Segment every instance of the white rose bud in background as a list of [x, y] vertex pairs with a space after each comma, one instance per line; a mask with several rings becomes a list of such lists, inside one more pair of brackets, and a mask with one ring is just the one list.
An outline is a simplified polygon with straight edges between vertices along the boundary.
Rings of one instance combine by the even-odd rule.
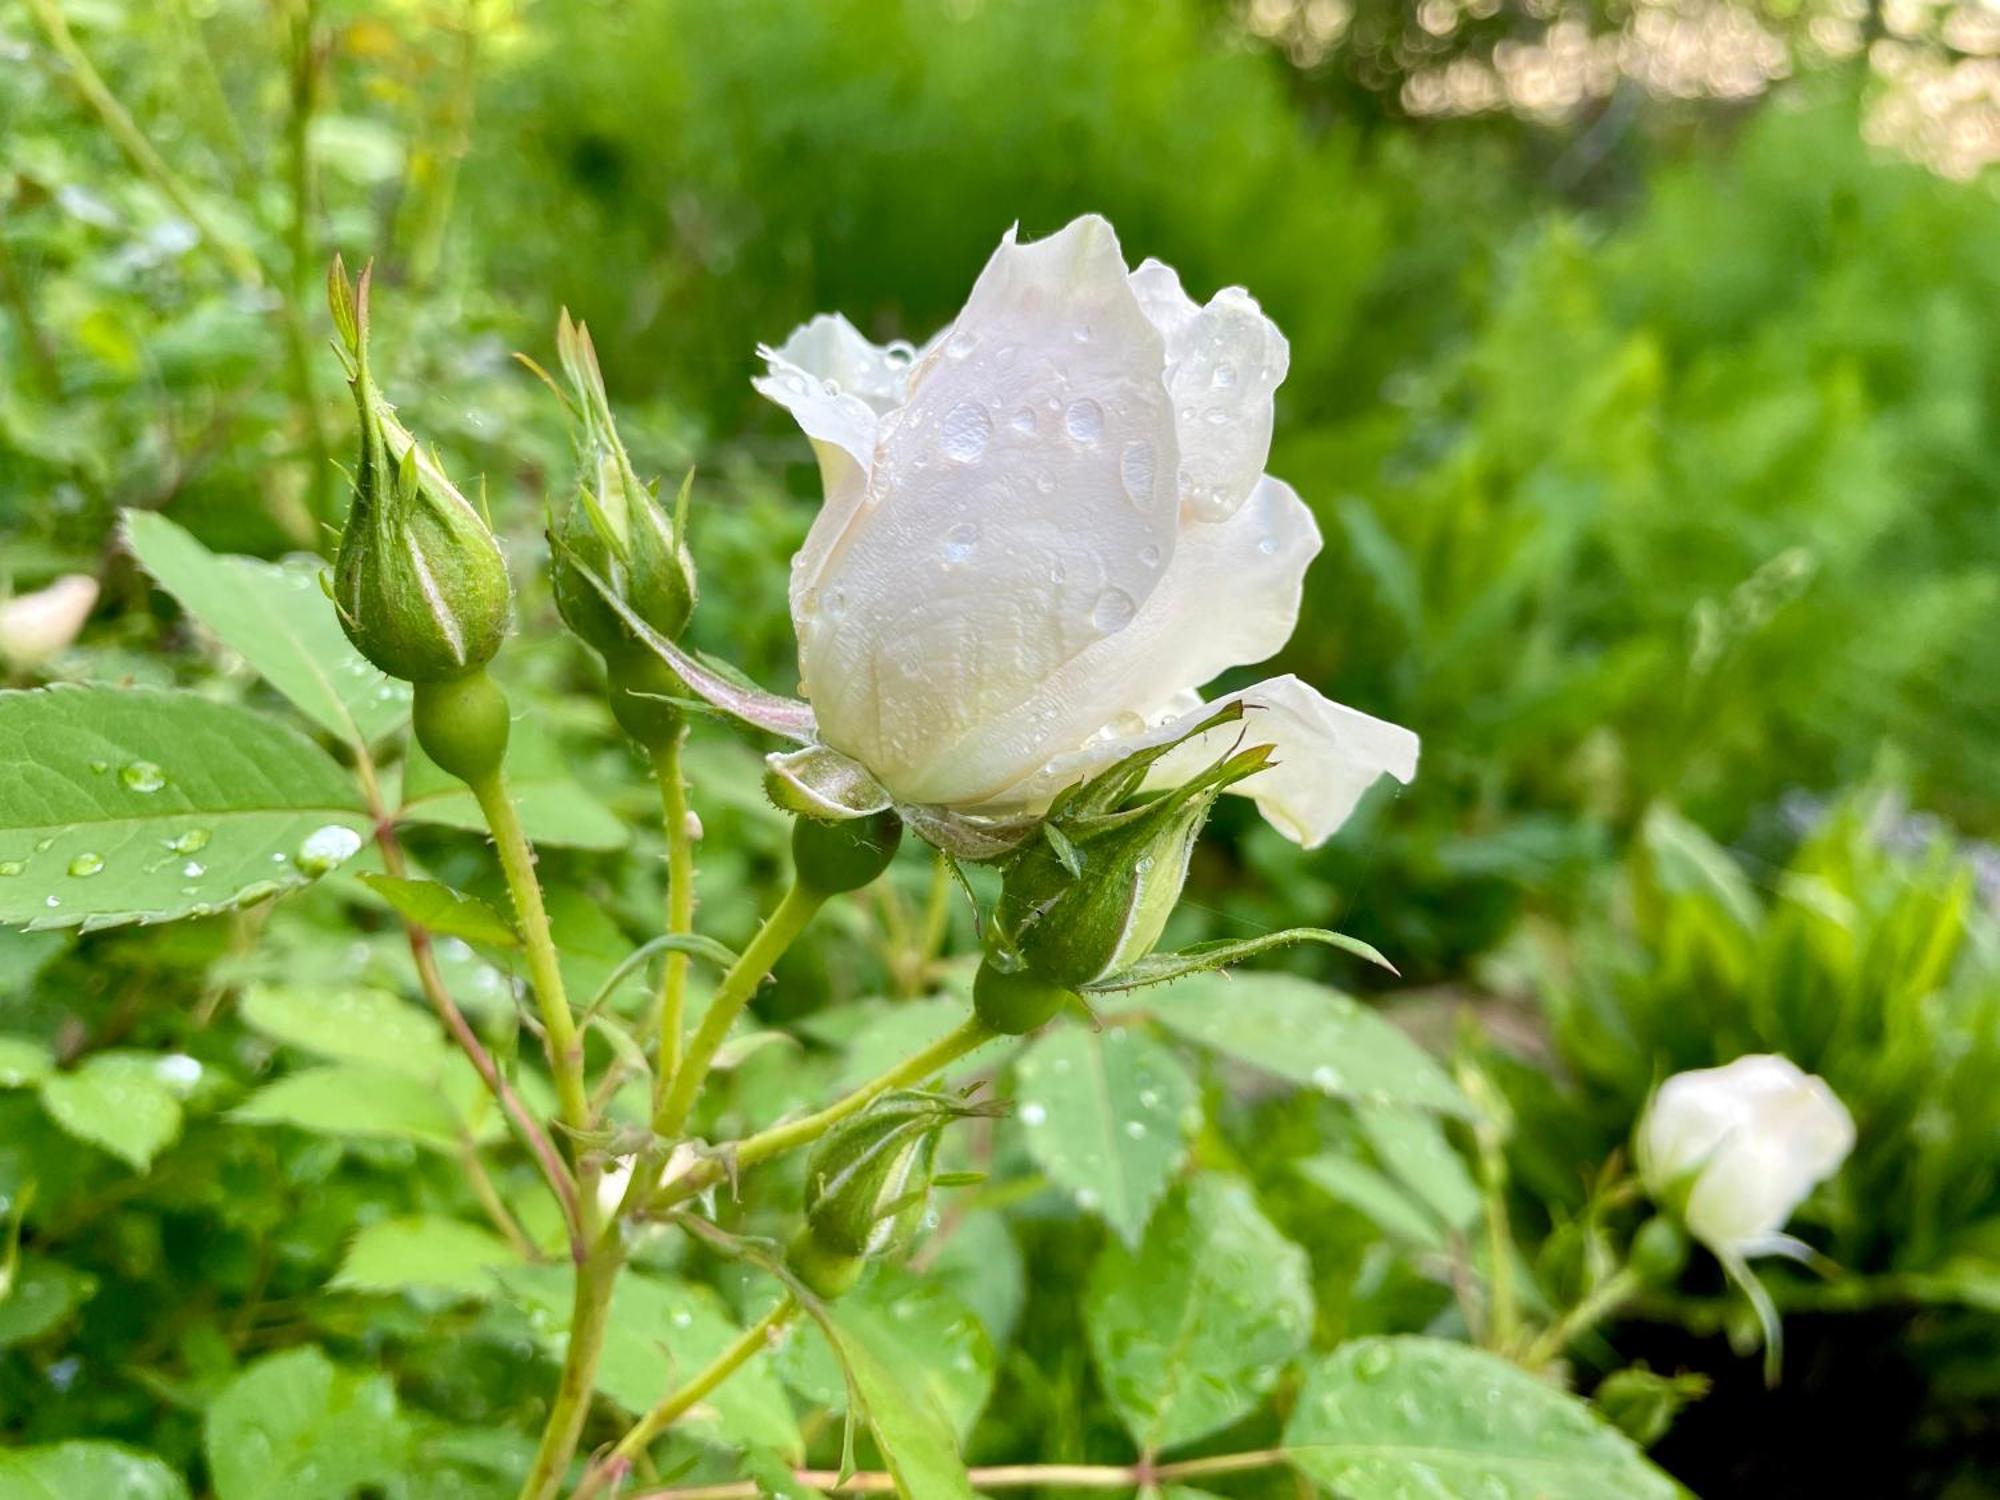
[[0, 601], [0, 662], [21, 669], [36, 667], [58, 655], [76, 639], [99, 598], [98, 582], [86, 574], [65, 575], [41, 590]]
[[1635, 1149], [1642, 1178], [1654, 1199], [1677, 1212], [1690, 1234], [1726, 1260], [1789, 1250], [1796, 1244], [1782, 1233], [1787, 1220], [1813, 1188], [1836, 1172], [1853, 1147], [1856, 1129], [1847, 1109], [1822, 1079], [1806, 1073], [1783, 1056], [1744, 1055], [1723, 1067], [1684, 1072], [1667, 1079], [1654, 1096], [1639, 1127]]
[[[1167, 743], [1208, 715], [1197, 690], [1220, 672], [1276, 653], [1297, 624], [1304, 572], [1321, 545], [1312, 515], [1288, 485], [1263, 473], [1288, 345], [1248, 293], [1234, 287], [1197, 306], [1169, 267], [1152, 260], [1129, 272], [1110, 224], [1092, 215], [1029, 245], [1008, 235], [982, 272], [959, 318], [922, 349], [873, 346], [840, 316], [817, 317], [773, 352], [757, 389], [789, 410], [817, 449], [826, 502], [795, 562], [790, 595], [803, 681], [823, 743], [863, 764], [898, 802], [997, 814], [1041, 812], [1060, 788], [1144, 746]], [[1411, 732], [1334, 703], [1287, 675], [1235, 694], [1253, 711], [1245, 723], [1192, 739], [1162, 760], [1156, 782], [1170, 785], [1209, 765], [1235, 741], [1275, 744], [1274, 765], [1239, 785], [1286, 835], [1310, 846], [1333, 833], [1380, 774], [1412, 780], [1419, 747]]]

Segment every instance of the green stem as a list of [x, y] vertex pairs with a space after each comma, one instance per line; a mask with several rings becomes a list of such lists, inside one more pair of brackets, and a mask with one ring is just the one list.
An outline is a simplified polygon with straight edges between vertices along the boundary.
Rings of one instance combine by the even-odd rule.
[[[584, 1076], [582, 1043], [569, 1005], [534, 864], [535, 857], [506, 788], [503, 772], [496, 770], [469, 783], [491, 833], [514, 906], [556, 1086], [560, 1119], [574, 1135], [588, 1130], [591, 1119]], [[580, 1207], [587, 1223], [594, 1221], [593, 1183], [583, 1182]]]
[[592, 1467], [572, 1495], [570, 1500], [594, 1500], [610, 1484], [620, 1480], [656, 1438], [723, 1383], [769, 1343], [773, 1335], [797, 1313], [797, 1305], [788, 1295], [742, 1334], [694, 1378], [651, 1408], [617, 1443], [610, 1455]]
[[566, 1352], [558, 1387], [531, 1469], [520, 1493], [520, 1500], [554, 1500], [567, 1473], [589, 1413], [609, 1315], [611, 1294], [622, 1261], [615, 1236], [606, 1236], [578, 1266]]
[[114, 94], [75, 39], [56, 0], [27, 0], [27, 5], [54, 50], [68, 68], [72, 86], [137, 169], [185, 217], [238, 280], [251, 287], [263, 285], [264, 275], [254, 255], [213, 220], [181, 179], [164, 160]]
[[771, 969], [822, 905], [826, 896], [794, 882], [719, 985], [655, 1113], [654, 1131], [663, 1138], [675, 1138], [682, 1130], [714, 1058], [734, 1022]]
[[[681, 766], [682, 733], [673, 733], [653, 751], [652, 760], [662, 804], [662, 817], [668, 852], [667, 933], [691, 934], [694, 916], [694, 862], [686, 786]], [[659, 1001], [659, 1040], [655, 1079], [654, 1110], [662, 1111], [670, 1083], [680, 1068], [689, 959], [686, 953], [670, 952], [665, 959]]]
[[975, 1016], [946, 1035], [816, 1113], [766, 1129], [720, 1150], [716, 1158], [699, 1165], [665, 1189], [651, 1206], [660, 1209], [691, 1198], [722, 1177], [728, 1169], [750, 1166], [814, 1141], [839, 1122], [855, 1114], [888, 1091], [922, 1082], [998, 1035]]
[[[1265, 1470], [1285, 1465], [1290, 1459], [1285, 1449], [1271, 1448], [1160, 1464], [1143, 1460], [1130, 1464], [1015, 1464], [971, 1468], [966, 1472], [973, 1488], [982, 1492], [1007, 1489], [1145, 1489], [1209, 1476]], [[800, 1469], [793, 1472], [797, 1482], [811, 1490], [835, 1495], [902, 1494], [895, 1477], [885, 1472], [860, 1472], [844, 1475], [837, 1471]], [[657, 1489], [633, 1496], [631, 1500], [755, 1500], [768, 1492], [755, 1481], [726, 1482]]]
[[1576, 1338], [1587, 1332], [1631, 1298], [1642, 1286], [1641, 1278], [1627, 1266], [1608, 1277], [1551, 1325], [1529, 1346], [1521, 1362], [1530, 1369], [1543, 1368], [1560, 1356]]
[[288, 283], [283, 323], [300, 423], [305, 435], [310, 471], [307, 483], [308, 507], [316, 518], [328, 523], [336, 521], [333, 454], [322, 420], [306, 308], [314, 288], [316, 255], [312, 244], [313, 168], [311, 129], [320, 98], [320, 75], [317, 0], [302, 0], [294, 25], [290, 113], [287, 134], [290, 211], [286, 234]]

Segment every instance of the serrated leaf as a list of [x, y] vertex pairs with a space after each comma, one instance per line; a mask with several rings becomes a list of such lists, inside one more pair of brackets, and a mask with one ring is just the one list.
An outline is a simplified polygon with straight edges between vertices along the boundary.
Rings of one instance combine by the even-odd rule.
[[856, 1316], [839, 1303], [826, 1310], [823, 1325], [861, 1405], [863, 1414], [901, 1495], [929, 1500], [976, 1500], [953, 1438], [949, 1417], [928, 1393], [912, 1388], [906, 1381], [896, 1346], [879, 1346], [880, 1333], [864, 1315]]
[[1148, 1453], [1184, 1445], [1239, 1420], [1264, 1400], [1286, 1362], [1306, 1348], [1315, 1315], [1307, 1256], [1264, 1219], [1246, 1183], [1205, 1174], [1192, 1180], [1157, 1213], [1136, 1253], [1115, 1241], [1108, 1243], [1093, 1271], [1085, 1305], [1086, 1332], [1107, 1393], [1136, 1442]]
[[[517, 717], [512, 725], [507, 756], [507, 781], [526, 835], [536, 843], [603, 851], [622, 849], [630, 842], [629, 831], [615, 813], [580, 785], [570, 773], [562, 750], [533, 717]], [[469, 788], [437, 766], [412, 741], [405, 761], [398, 819], [486, 833], [486, 822]]]
[[187, 1500], [188, 1491], [182, 1478], [158, 1458], [108, 1442], [85, 1440], [0, 1452], [0, 1500]]
[[1357, 956], [1392, 973], [1398, 972], [1379, 951], [1363, 941], [1327, 929], [1295, 928], [1240, 940], [1223, 940], [1195, 945], [1175, 952], [1148, 954], [1128, 968], [1083, 987], [1090, 994], [1128, 991], [1167, 983], [1196, 974], [1220, 970], [1267, 951], [1306, 942], [1330, 946]]
[[363, 658], [347, 639], [318, 579], [326, 564], [318, 559], [297, 559], [283, 563], [214, 554], [184, 530], [157, 513], [128, 510], [123, 514], [126, 543], [143, 568], [189, 613], [320, 727], [351, 744], [369, 745], [402, 725], [410, 715], [410, 686], [387, 677]]
[[66, 1264], [36, 1256], [25, 1256], [15, 1269], [11, 1284], [0, 1297], [0, 1350], [34, 1341], [60, 1326], [77, 1306], [94, 1294], [96, 1283], [93, 1277]]
[[410, 1438], [387, 1376], [366, 1376], [337, 1368], [317, 1347], [302, 1347], [271, 1356], [244, 1369], [210, 1404], [205, 1418], [204, 1445], [217, 1500], [348, 1500], [357, 1490], [386, 1480], [403, 1466]]
[[265, 1036], [327, 1060], [371, 1064], [427, 1081], [438, 1078], [451, 1054], [436, 1018], [387, 991], [358, 987], [338, 989], [299, 988], [263, 983], [250, 985], [239, 1001], [243, 1021]]
[[300, 1071], [257, 1090], [228, 1116], [237, 1123], [287, 1125], [313, 1133], [335, 1136], [405, 1140], [442, 1151], [457, 1151], [466, 1128], [461, 1112], [432, 1084], [404, 1072], [360, 1063], [342, 1063]]
[[304, 885], [358, 849], [368, 823], [349, 778], [325, 753], [296, 730], [243, 709], [190, 694], [141, 688], [63, 687], [0, 693], [0, 891], [0, 923], [94, 928], [132, 921], [162, 921], [206, 913]]
[[1293, 1411], [1283, 1442], [1295, 1467], [1345, 1500], [1405, 1500], [1411, 1496], [1475, 1496], [1497, 1500], [1678, 1500], [1685, 1492], [1648, 1462], [1632, 1442], [1581, 1402], [1493, 1355], [1439, 1339], [1401, 1337], [1361, 1339], [1344, 1346], [1314, 1369]]
[[39, 1039], [20, 1035], [0, 1035], [0, 1088], [22, 1088], [35, 1086], [53, 1070], [53, 1058], [47, 1045]]
[[500, 1288], [495, 1269], [518, 1264], [521, 1257], [499, 1236], [480, 1226], [440, 1216], [416, 1216], [381, 1221], [364, 1227], [351, 1242], [331, 1285], [337, 1289], [374, 1292], [430, 1292], [464, 1300], [493, 1296]]
[[[881, 1267], [840, 1302], [844, 1322], [866, 1337], [873, 1350], [908, 1375], [909, 1388], [941, 1413], [959, 1436], [969, 1435], [992, 1392], [998, 1359], [982, 1319], [946, 1284], [890, 1267]], [[836, 1412], [845, 1410], [848, 1391], [835, 1353], [821, 1328], [810, 1324], [799, 1329], [778, 1354], [778, 1367], [787, 1383], [813, 1404]]]
[[518, 946], [518, 937], [510, 923], [484, 901], [435, 881], [397, 877], [366, 871], [359, 878], [408, 921], [438, 936], [455, 937], [469, 943], [502, 948]]
[[1199, 1105], [1199, 1088], [1173, 1052], [1141, 1031], [1117, 1026], [1098, 1031], [1068, 1025], [1040, 1039], [1016, 1066], [1018, 1115], [1030, 1152], [1051, 1178], [1086, 1210], [1100, 1214], [1129, 1244], [1137, 1244], [1155, 1205], [1186, 1155], [1185, 1139]]
[[[597, 1390], [637, 1416], [705, 1367], [742, 1332], [712, 1288], [661, 1276], [628, 1271], [620, 1277], [613, 1295], [604, 1349], [596, 1379]], [[772, 1449], [797, 1462], [804, 1448], [792, 1410], [767, 1356], [760, 1353], [719, 1387], [679, 1426], [713, 1440]], [[571, 1274], [565, 1267], [526, 1267], [501, 1273], [504, 1286], [528, 1309], [532, 1325], [553, 1358], [561, 1354], [571, 1317]]]
[[1158, 1020], [1182, 1036], [1288, 1080], [1332, 1095], [1376, 1105], [1395, 1105], [1469, 1116], [1471, 1107], [1440, 1065], [1394, 1025], [1343, 993], [1294, 976], [1253, 971], [1234, 975], [1200, 975], [1146, 998], [1146, 1007]]
[[39, 1086], [43, 1109], [68, 1134], [117, 1156], [139, 1171], [146, 1171], [157, 1154], [179, 1134], [183, 1113], [173, 1087], [159, 1072], [160, 1059], [153, 1054], [107, 1052], [88, 1057], [75, 1071], [49, 1074]]

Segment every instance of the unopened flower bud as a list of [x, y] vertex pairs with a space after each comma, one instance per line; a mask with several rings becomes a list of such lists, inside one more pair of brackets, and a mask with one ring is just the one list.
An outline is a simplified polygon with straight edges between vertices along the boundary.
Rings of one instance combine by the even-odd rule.
[[656, 488], [641, 482], [619, 437], [589, 332], [563, 313], [558, 327], [558, 353], [574, 393], [574, 408], [581, 422], [578, 445], [581, 472], [570, 505], [553, 524], [553, 591], [562, 618], [580, 638], [611, 661], [637, 645], [632, 632], [578, 567], [587, 568], [655, 631], [672, 640], [684, 630], [696, 600], [696, 574], [682, 537], [692, 473], [683, 483], [671, 518], [660, 504]]
[[448, 480], [436, 456], [424, 453], [374, 383], [367, 359], [369, 271], [353, 287], [337, 259], [329, 279], [330, 304], [360, 418], [361, 441], [352, 503], [336, 559], [332, 593], [342, 625], [357, 650], [387, 675], [415, 683], [446, 682], [483, 667], [496, 654], [507, 629], [512, 595], [504, 558], [484, 515]]
[[839, 821], [826, 821], [803, 815], [795, 819], [792, 842], [796, 878], [801, 886], [826, 897], [865, 888], [886, 870], [896, 853], [903, 831], [902, 821], [892, 809], [867, 816]]
[[788, 1250], [787, 1261], [808, 1287], [822, 1297], [836, 1297], [853, 1285], [866, 1259], [887, 1253], [905, 1242], [920, 1222], [931, 1188], [937, 1139], [953, 1120], [986, 1111], [950, 1096], [909, 1090], [890, 1093], [825, 1135], [809, 1156], [804, 1225]]
[[1150, 952], [1161, 937], [1183, 888], [1193, 847], [1217, 797], [1228, 786], [1264, 768], [1271, 747], [1257, 746], [1232, 754], [1180, 786], [1129, 807], [1119, 807], [1127, 790], [1140, 784], [1149, 761], [1145, 756], [1105, 773], [1055, 805], [1040, 837], [1017, 854], [1006, 870], [995, 922], [997, 945], [1018, 967], [1046, 984], [1073, 990], [1126, 968]]

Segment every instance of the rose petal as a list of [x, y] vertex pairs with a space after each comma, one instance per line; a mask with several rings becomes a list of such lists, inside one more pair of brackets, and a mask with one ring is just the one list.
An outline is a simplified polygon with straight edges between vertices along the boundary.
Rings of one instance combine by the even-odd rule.
[[[1313, 516], [1289, 485], [1267, 476], [1250, 502], [1224, 521], [1186, 525], [1159, 585], [1125, 632], [1094, 645], [1052, 675], [1036, 699], [982, 727], [966, 746], [952, 748], [970, 780], [991, 782], [1016, 765], [1035, 767], [1027, 782], [1002, 789], [993, 800], [1028, 807], [1043, 807], [1058, 789], [1142, 746], [1164, 742], [1154, 731], [1201, 706], [1197, 688], [1226, 669], [1266, 659], [1282, 647], [1297, 622], [1305, 571], [1322, 544]], [[1049, 737], [1048, 704], [1080, 705], [1084, 711], [1083, 735], [1077, 735], [1067, 714], [1054, 721], [1070, 731], [1069, 740]], [[1080, 741], [1081, 750], [1048, 758], [1045, 747]]]
[[1207, 703], [1188, 717], [1155, 733], [1171, 738], [1224, 703], [1241, 700], [1249, 711], [1241, 725], [1224, 725], [1181, 745], [1162, 759], [1149, 779], [1150, 785], [1174, 785], [1205, 768], [1237, 745], [1273, 744], [1277, 750], [1272, 766], [1229, 788], [1256, 801], [1261, 812], [1279, 831], [1307, 848], [1317, 846], [1340, 828], [1368, 789], [1385, 773], [1406, 786], [1416, 776], [1419, 738], [1409, 730], [1331, 701], [1293, 675], [1285, 675]]
[[[808, 558], [816, 592], [794, 598], [803, 670], [826, 742], [861, 760], [904, 801], [970, 805], [1018, 781], [1046, 759], [1046, 745], [1076, 746], [1101, 723], [1102, 706], [1046, 693], [1048, 681], [1083, 651], [1127, 630], [1162, 578], [1175, 549], [1177, 517], [1170, 479], [1179, 466], [1160, 335], [1138, 305], [1110, 225], [1090, 216], [1037, 243], [1002, 242], [949, 334], [917, 362], [905, 407], [883, 418], [866, 508], [843, 520], [838, 541]], [[980, 748], [988, 726], [1019, 710], [1037, 716], [1042, 727], [998, 759]]]
[[[769, 349], [761, 350], [770, 372], [751, 383], [758, 392], [789, 410], [811, 442], [820, 468], [825, 501], [791, 567], [790, 600], [795, 627], [804, 639], [802, 600], [810, 600], [822, 569], [863, 504], [875, 449], [879, 419], [874, 409], [862, 398], [829, 386], [826, 380]], [[813, 324], [795, 332], [787, 347], [797, 344]]]
[[1251, 296], [1241, 288], [1224, 288], [1203, 308], [1186, 295], [1174, 270], [1150, 259], [1132, 274], [1135, 293], [1165, 339], [1168, 388], [1174, 402], [1180, 450], [1179, 495], [1191, 516], [1210, 521], [1226, 518], [1253, 493], [1268, 457], [1274, 418], [1274, 393], [1289, 369], [1289, 344]]
[[863, 336], [844, 316], [834, 313], [819, 315], [796, 329], [775, 352], [776, 358], [821, 381], [833, 383], [837, 391], [861, 398], [880, 416], [903, 403], [918, 352], [905, 342], [880, 347]]

